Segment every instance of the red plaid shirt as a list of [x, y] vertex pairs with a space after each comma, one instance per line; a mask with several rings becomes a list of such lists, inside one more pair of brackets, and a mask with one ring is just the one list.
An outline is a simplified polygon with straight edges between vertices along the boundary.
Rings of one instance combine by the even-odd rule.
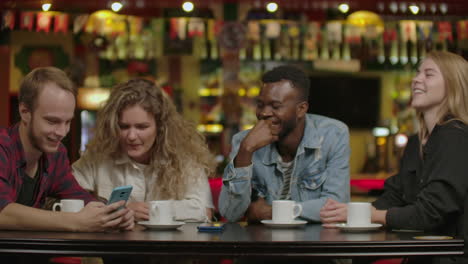
[[[44, 205], [45, 200], [47, 196], [63, 199], [69, 198], [76, 199], [82, 199], [87, 203], [95, 199], [77, 183], [71, 172], [66, 150], [61, 143], [56, 153], [44, 153], [40, 159], [42, 171], [39, 175], [39, 186], [38, 191], [34, 194], [35, 200], [33, 207], [40, 208]], [[0, 211], [10, 203], [14, 203], [17, 199], [22, 186], [24, 177], [28, 176], [25, 174], [26, 162], [22, 145], [19, 133], [19, 123], [7, 129], [0, 127]]]

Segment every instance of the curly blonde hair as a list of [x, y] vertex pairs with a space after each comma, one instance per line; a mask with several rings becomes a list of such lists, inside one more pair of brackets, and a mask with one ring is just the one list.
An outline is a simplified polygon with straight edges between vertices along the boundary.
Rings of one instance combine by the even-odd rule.
[[[454, 53], [442, 51], [433, 51], [427, 54], [426, 59], [431, 59], [439, 68], [443, 77], [446, 91], [446, 95], [443, 100], [437, 116], [437, 124], [441, 125], [449, 122], [455, 120], [468, 124], [468, 62], [462, 57]], [[419, 133], [420, 143], [429, 136], [429, 132], [424, 121], [423, 112], [417, 111], [417, 117], [420, 128]]]
[[98, 114], [95, 129], [95, 135], [88, 145], [84, 155], [94, 155], [93, 158], [106, 157], [116, 158], [122, 154], [119, 143], [120, 129], [118, 122], [122, 111], [131, 106], [139, 105], [146, 111], [154, 116], [157, 132], [154, 144], [150, 150], [150, 160], [149, 164], [151, 173], [157, 176], [156, 185], [149, 188], [157, 189], [161, 199], [182, 199], [187, 189], [187, 186], [197, 179], [189, 178], [190, 171], [196, 168], [203, 169], [208, 176], [214, 171], [216, 163], [205, 142], [205, 138], [196, 130], [195, 125], [185, 120], [177, 111], [170, 98], [153, 82], [143, 79], [134, 79], [116, 86], [112, 90], [109, 98]]

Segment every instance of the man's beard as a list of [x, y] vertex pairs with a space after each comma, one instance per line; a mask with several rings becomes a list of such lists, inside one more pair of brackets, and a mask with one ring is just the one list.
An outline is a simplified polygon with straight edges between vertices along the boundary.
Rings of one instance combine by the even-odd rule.
[[282, 125], [283, 127], [278, 136], [280, 140], [281, 139], [287, 137], [295, 128], [297, 125], [297, 124], [296, 120], [293, 119], [286, 122], [282, 122]]
[[43, 148], [42, 150], [39, 143], [39, 137], [34, 134], [35, 129], [34, 128], [34, 117], [32, 116], [31, 115], [32, 119], [31, 117], [32, 122], [30, 124], [27, 135], [28, 135], [29, 140], [33, 148], [41, 152], [44, 152]]

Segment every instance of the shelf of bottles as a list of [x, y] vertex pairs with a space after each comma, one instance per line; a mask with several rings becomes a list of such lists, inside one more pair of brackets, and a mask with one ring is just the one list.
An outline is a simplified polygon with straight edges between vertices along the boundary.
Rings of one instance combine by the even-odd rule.
[[[255, 61], [310, 61], [314, 64], [323, 61], [338, 61], [345, 62], [358, 61], [363, 69], [400, 69], [418, 64], [429, 50], [447, 50], [460, 53], [468, 49], [468, 20], [459, 20], [450, 19], [444, 20], [439, 17], [437, 21], [421, 20], [391, 20], [385, 21], [375, 14], [371, 13], [378, 18], [362, 16], [361, 20], [353, 21], [349, 19], [343, 20], [319, 21], [303, 21], [273, 19], [267, 20], [253, 20], [241, 23], [245, 29], [240, 32], [245, 32], [244, 40], [239, 51], [240, 60]], [[201, 59], [219, 59], [219, 53], [218, 44], [211, 41], [209, 46], [204, 41], [201, 54]]]
[[[320, 70], [322, 65], [333, 65], [330, 70], [358, 71], [367, 70], [395, 70], [400, 71], [414, 68], [430, 50], [447, 50], [463, 54], [468, 51], [468, 20], [438, 17], [437, 21], [421, 20], [403, 20], [371, 14], [371, 19], [364, 19], [360, 22], [349, 20], [313, 21], [272, 19], [268, 20], [253, 20], [237, 23], [245, 29], [237, 31], [245, 35], [237, 40], [242, 42], [238, 52], [241, 63], [239, 76], [240, 82], [238, 93], [242, 112], [239, 131], [249, 127], [256, 122], [254, 97], [259, 93], [261, 74], [275, 64], [288, 63], [300, 64], [311, 70]], [[201, 77], [202, 83], [198, 91], [201, 102], [201, 117], [198, 129], [208, 135], [215, 135], [220, 133], [226, 128], [223, 113], [223, 73], [220, 57], [221, 51], [219, 45], [222, 29], [215, 38], [200, 40], [197, 45], [198, 53], [201, 59]]]
[[[203, 60], [201, 63], [201, 85], [198, 91], [200, 97], [201, 113], [201, 118], [198, 126], [198, 130], [206, 134], [218, 134], [222, 132], [226, 123], [225, 116], [223, 112], [230, 105], [236, 105], [240, 106], [239, 113], [239, 130], [249, 129], [256, 122], [255, 109], [255, 97], [259, 94], [260, 88], [260, 83], [263, 65], [251, 62], [242, 62], [239, 74], [239, 86], [235, 95], [228, 95], [224, 93], [222, 78], [223, 78], [223, 69], [220, 61], [212, 60]], [[234, 104], [231, 100], [239, 100], [238, 104]]]

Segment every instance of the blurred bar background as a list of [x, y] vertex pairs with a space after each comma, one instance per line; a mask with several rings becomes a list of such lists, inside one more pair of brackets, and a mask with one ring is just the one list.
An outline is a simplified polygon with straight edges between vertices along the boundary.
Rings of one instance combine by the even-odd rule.
[[420, 60], [431, 50], [447, 50], [468, 57], [468, 6], [465, 0], [428, 0], [414, 1], [392, 0], [357, 0], [335, 1], [313, 0], [200, 0], [196, 1], [162, 0], [129, 0], [115, 1], [93, 0], [1, 0], [0, 5], [0, 58], [0, 125], [7, 126], [18, 121], [17, 93], [22, 77], [37, 66], [55, 66], [66, 70], [79, 89], [77, 113], [70, 133], [65, 141], [72, 161], [76, 160], [92, 136], [97, 111], [115, 84], [137, 77], [154, 80], [171, 96], [184, 117], [196, 123], [219, 162], [218, 176], [222, 173], [230, 147], [230, 139], [234, 133], [252, 126], [255, 122], [255, 98], [259, 93], [261, 76], [265, 71], [282, 64], [293, 64], [305, 70], [311, 78], [310, 112], [329, 116], [343, 121], [350, 127], [352, 155], [350, 164], [352, 191], [355, 196], [365, 199], [379, 194], [383, 186], [383, 180], [398, 170], [398, 161], [406, 144], [407, 137], [417, 130], [414, 112], [408, 107], [411, 99], [410, 83]]

